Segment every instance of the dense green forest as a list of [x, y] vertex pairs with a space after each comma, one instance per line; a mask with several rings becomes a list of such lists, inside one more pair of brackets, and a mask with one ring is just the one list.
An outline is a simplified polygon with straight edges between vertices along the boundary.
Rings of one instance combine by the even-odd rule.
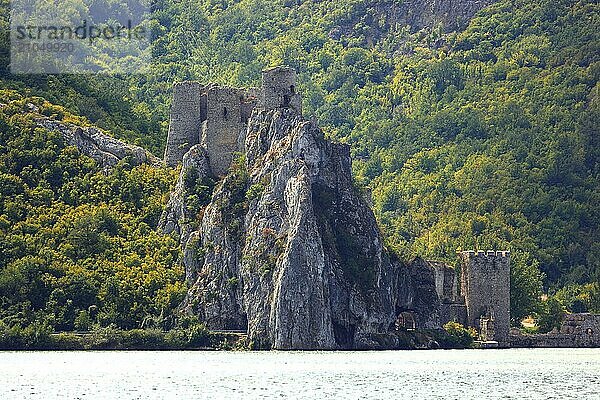
[[[534, 312], [543, 317], [558, 304], [569, 311], [600, 311], [600, 92], [600, 8], [594, 0], [502, 0], [478, 13], [461, 32], [448, 32], [440, 25], [416, 31], [391, 19], [384, 6], [394, 1], [370, 1], [160, 0], [153, 2], [153, 64], [137, 76], [21, 76], [8, 74], [8, 13], [2, 13], [0, 68], [3, 107], [0, 111], [0, 320], [6, 326], [46, 323], [56, 330], [83, 329], [92, 325], [115, 325], [125, 329], [171, 323], [171, 313], [185, 292], [181, 270], [174, 263], [179, 251], [174, 240], [155, 233], [157, 219], [176, 177], [172, 170], [130, 166], [125, 162], [106, 175], [89, 159], [63, 144], [57, 134], [34, 127], [24, 104], [34, 101], [43, 112], [98, 125], [116, 136], [161, 154], [165, 140], [172, 82], [190, 79], [238, 85], [258, 85], [263, 67], [286, 63], [298, 71], [305, 115], [314, 115], [329, 137], [351, 144], [356, 184], [369, 188], [387, 244], [406, 260], [416, 255], [454, 262], [456, 249], [507, 249], [512, 251], [512, 313], [515, 321]], [[551, 295], [551, 302], [539, 302], [543, 290]]]
[[168, 236], [159, 235], [155, 228], [175, 176], [175, 171], [145, 166], [132, 167], [124, 160], [107, 174], [91, 159], [80, 154], [75, 147], [66, 146], [60, 133], [37, 127], [34, 122], [35, 114], [28, 110], [33, 103], [38, 109], [40, 114], [82, 124], [86, 121], [38, 98], [22, 98], [18, 93], [5, 90], [0, 95], [0, 100], [4, 105], [0, 111], [0, 202], [2, 212], [0, 216], [0, 324], [26, 326], [33, 323], [46, 324], [59, 331], [87, 330], [96, 322], [103, 326], [114, 325], [124, 329], [151, 327], [166, 323], [185, 294], [182, 269], [176, 262], [179, 252], [177, 241]]

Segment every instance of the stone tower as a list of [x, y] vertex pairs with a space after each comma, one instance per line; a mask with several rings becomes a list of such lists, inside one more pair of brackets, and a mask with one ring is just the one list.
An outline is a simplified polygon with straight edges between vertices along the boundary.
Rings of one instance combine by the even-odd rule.
[[458, 254], [462, 260], [461, 271], [461, 293], [464, 297], [467, 310], [467, 324], [478, 329], [482, 340], [495, 340], [502, 346], [507, 346], [510, 327], [510, 259], [508, 251], [463, 251]]
[[290, 108], [301, 114], [301, 98], [296, 89], [296, 74], [293, 68], [282, 66], [262, 70], [262, 106], [266, 109]]
[[218, 177], [226, 174], [231, 163], [234, 153], [240, 151], [239, 140], [245, 129], [248, 118], [242, 112], [242, 105], [245, 101], [245, 91], [241, 89], [215, 86], [210, 86], [206, 91], [206, 119], [202, 122], [200, 143], [205, 147], [209, 155], [210, 168], [213, 174]]
[[301, 115], [301, 98], [296, 89], [296, 74], [292, 68], [280, 66], [263, 71], [263, 84], [261, 88], [236, 88], [219, 86], [212, 84], [204, 86], [194, 81], [181, 82], [174, 85], [169, 129], [164, 159], [167, 166], [174, 167], [181, 163], [184, 155], [193, 145], [200, 145], [205, 148], [209, 159], [211, 173], [216, 177], [226, 175], [235, 153], [243, 151], [245, 134], [249, 119], [255, 107], [270, 110], [283, 108], [292, 109]]
[[202, 117], [201, 114], [201, 85], [197, 82], [192, 82], [191, 81], [174, 84], [173, 89], [173, 98], [170, 116], [169, 130], [168, 135], [164, 158], [167, 166], [173, 167], [180, 163], [185, 153], [195, 144], [199, 142]]

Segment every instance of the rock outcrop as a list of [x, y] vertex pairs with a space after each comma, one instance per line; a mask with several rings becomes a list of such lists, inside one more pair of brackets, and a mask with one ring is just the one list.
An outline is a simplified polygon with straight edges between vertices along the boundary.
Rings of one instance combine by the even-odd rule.
[[441, 23], [445, 31], [451, 31], [464, 28], [470, 19], [481, 9], [492, 4], [498, 0], [407, 0], [401, 2], [384, 0], [375, 2], [374, 8], [382, 14], [387, 13], [390, 23], [408, 24], [413, 31], [427, 27], [432, 28]]
[[420, 258], [416, 258], [406, 266], [406, 273], [399, 275], [397, 304], [401, 310], [409, 310], [414, 314], [416, 327], [434, 329], [440, 326], [441, 301], [436, 291], [435, 272], [429, 261], [424, 260]]
[[181, 308], [198, 316], [214, 330], [247, 330], [249, 337], [257, 347], [283, 349], [393, 348], [399, 343], [393, 327], [399, 312], [410, 310], [415, 313], [419, 327], [436, 327], [438, 299], [432, 270], [422, 263], [407, 267], [386, 250], [373, 214], [352, 181], [349, 146], [327, 141], [314, 122], [304, 120], [291, 109], [256, 110], [249, 119], [245, 142], [245, 156], [233, 163], [229, 173], [215, 187], [211, 197], [201, 209], [191, 210], [188, 201], [193, 186], [208, 179], [206, 153], [197, 145], [185, 155], [180, 179], [161, 220], [160, 227], [164, 232], [179, 235], [183, 250], [183, 258], [190, 289]]
[[125, 143], [106, 134], [96, 127], [83, 127], [47, 118], [38, 118], [36, 121], [37, 125], [47, 129], [57, 131], [61, 133], [66, 143], [78, 148], [80, 152], [92, 158], [103, 167], [113, 167], [124, 158], [129, 157], [132, 165], [139, 165], [143, 164], [160, 165], [162, 161], [141, 147]]
[[350, 37], [366, 35], [368, 45], [380, 40], [391, 31], [396, 35], [399, 28], [406, 27], [413, 33], [423, 29], [433, 29], [441, 27], [444, 32], [449, 32], [464, 29], [478, 11], [496, 2], [498, 0], [406, 0], [402, 1], [390, 0], [378, 0], [370, 2], [365, 2], [355, 5], [354, 17], [340, 19], [339, 24], [330, 30], [329, 36], [336, 40]]

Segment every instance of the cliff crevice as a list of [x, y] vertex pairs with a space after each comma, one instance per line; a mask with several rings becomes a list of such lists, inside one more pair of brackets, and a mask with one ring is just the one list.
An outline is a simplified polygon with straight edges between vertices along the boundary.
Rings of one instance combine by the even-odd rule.
[[[428, 313], [418, 320], [427, 320], [427, 326], [434, 327], [429, 315], [437, 300], [434, 280], [430, 280], [431, 290], [422, 291], [410, 269], [392, 256], [384, 246], [374, 215], [352, 181], [349, 146], [326, 140], [315, 122], [305, 120], [291, 109], [256, 109], [249, 120], [244, 144], [245, 154], [233, 163], [228, 174], [215, 187], [210, 200], [190, 218], [188, 211], [185, 175], [194, 169], [197, 181], [209, 176], [205, 152], [195, 146], [184, 157], [181, 177], [161, 221], [163, 232], [179, 234], [184, 254], [183, 260], [190, 289], [181, 309], [197, 315], [213, 330], [234, 329], [247, 330], [250, 339], [259, 348], [294, 349], [385, 348], [397, 345], [398, 340], [393, 330], [398, 310], [427, 303], [427, 307], [413, 312]], [[424, 293], [436, 299], [416, 300]], [[197, 226], [189, 220], [196, 218]]]

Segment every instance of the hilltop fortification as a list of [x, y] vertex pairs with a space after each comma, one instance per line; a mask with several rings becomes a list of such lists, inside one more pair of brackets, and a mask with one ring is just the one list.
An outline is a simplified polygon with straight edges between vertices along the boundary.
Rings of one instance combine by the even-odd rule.
[[192, 81], [177, 83], [173, 86], [173, 96], [168, 136], [164, 159], [166, 164], [173, 167], [181, 163], [184, 155], [196, 144], [200, 144], [207, 151], [211, 173], [217, 177], [225, 175], [231, 163], [234, 152], [244, 152], [245, 131], [252, 111], [256, 108], [269, 110], [282, 109], [289, 109], [301, 115], [301, 98], [296, 89], [296, 75], [293, 69], [281, 66], [263, 70], [263, 82], [261, 88], [240, 88], [226, 87], [210, 84], [203, 86], [198, 82]]
[[[444, 322], [454, 320], [478, 328], [482, 340], [504, 342], [508, 331], [509, 310], [508, 259], [504, 253], [462, 253], [464, 262], [461, 294], [454, 269], [443, 264], [419, 259], [405, 265], [387, 250], [373, 214], [368, 204], [352, 183], [350, 150], [347, 145], [329, 142], [314, 121], [303, 119], [294, 70], [284, 67], [264, 70], [262, 88], [241, 89], [186, 82], [175, 86], [169, 138], [165, 158], [168, 165], [182, 164], [179, 180], [159, 223], [162, 232], [178, 234], [183, 252], [182, 260], [190, 289], [181, 309], [200, 318], [212, 330], [247, 330], [249, 339], [259, 348], [294, 349], [366, 349], [402, 347], [404, 333], [413, 329], [439, 329]], [[239, 151], [246, 156], [231, 166], [233, 154]], [[210, 196], [203, 191], [212, 185]]]

